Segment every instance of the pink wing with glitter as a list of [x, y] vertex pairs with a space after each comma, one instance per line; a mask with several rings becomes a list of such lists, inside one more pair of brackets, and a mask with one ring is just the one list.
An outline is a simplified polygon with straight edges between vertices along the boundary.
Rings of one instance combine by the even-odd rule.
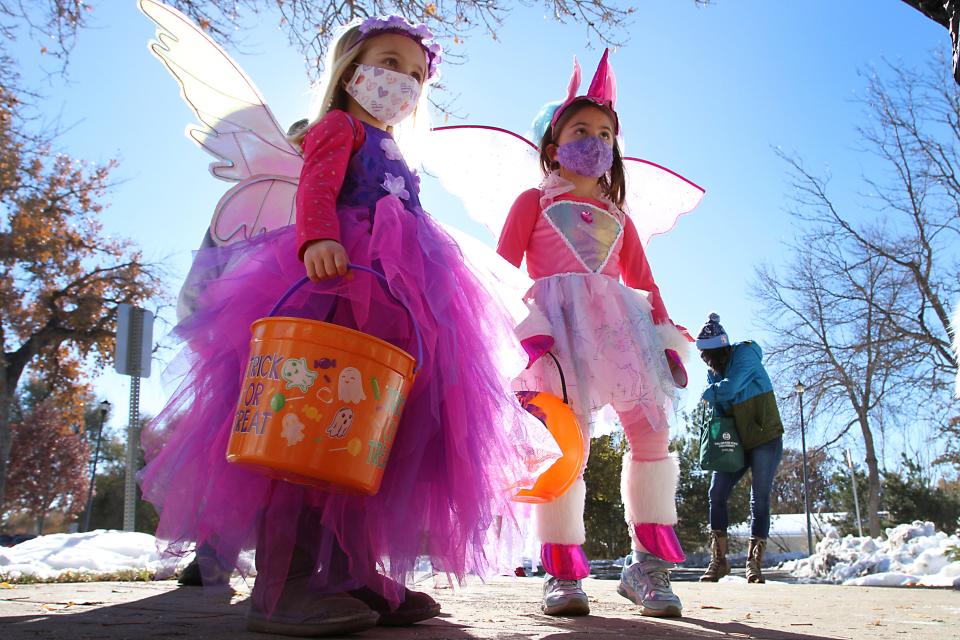
[[291, 224], [295, 214], [295, 193], [303, 160], [300, 152], [290, 144], [256, 87], [234, 61], [207, 35], [177, 10], [153, 0], [139, 0], [140, 10], [158, 26], [156, 39], [150, 43], [151, 52], [164, 64], [180, 85], [183, 99], [201, 121], [202, 126], [188, 125], [185, 134], [216, 159], [210, 166], [211, 173], [219, 179], [235, 183], [218, 202], [210, 227], [210, 234], [214, 244], [221, 245], [251, 238], [258, 234]]
[[676, 225], [679, 217], [694, 210], [700, 203], [705, 193], [704, 189], [677, 173], [653, 162], [631, 157], [625, 157], [624, 164], [627, 181], [626, 208], [637, 229], [641, 241], [645, 246], [652, 236], [668, 232]]

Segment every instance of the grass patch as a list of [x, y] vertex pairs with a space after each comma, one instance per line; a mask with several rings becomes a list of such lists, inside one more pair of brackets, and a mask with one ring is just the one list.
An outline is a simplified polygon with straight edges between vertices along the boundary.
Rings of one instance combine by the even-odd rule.
[[945, 554], [947, 558], [953, 562], [960, 562], [960, 545], [956, 545], [949, 547], [945, 550]]
[[[63, 572], [56, 577], [42, 578], [32, 574], [22, 574], [15, 577], [0, 570], [0, 583], [6, 583], [12, 585], [43, 584], [83, 583], [96, 582], [146, 582], [153, 581], [155, 577], [155, 572], [145, 569], [128, 569], [106, 573], [99, 573], [68, 571]], [[176, 575], [170, 578], [175, 579]]]

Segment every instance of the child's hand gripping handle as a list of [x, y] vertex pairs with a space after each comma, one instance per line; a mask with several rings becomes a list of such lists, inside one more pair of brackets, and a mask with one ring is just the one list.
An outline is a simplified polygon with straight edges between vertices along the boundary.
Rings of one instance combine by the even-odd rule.
[[315, 241], [307, 245], [303, 255], [303, 260], [308, 278], [317, 281], [345, 275], [347, 271], [349, 262], [345, 248], [337, 241], [328, 239]]
[[[405, 301], [390, 290], [388, 282], [385, 276], [377, 271], [367, 267], [351, 263], [347, 265], [348, 269], [366, 272], [378, 277], [383, 282], [385, 290], [392, 297], [406, 310], [415, 334], [417, 345], [416, 363], [414, 373], [419, 372], [422, 366], [423, 358], [423, 341], [421, 332], [417, 322], [409, 306]], [[275, 316], [283, 305], [304, 285], [312, 280], [305, 276], [294, 283], [278, 300], [267, 316]]]

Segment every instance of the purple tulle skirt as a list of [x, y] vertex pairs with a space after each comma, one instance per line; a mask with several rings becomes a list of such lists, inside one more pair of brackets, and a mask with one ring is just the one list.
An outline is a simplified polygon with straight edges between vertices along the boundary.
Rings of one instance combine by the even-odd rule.
[[[225, 455], [249, 346], [251, 322], [265, 315], [287, 287], [306, 273], [296, 254], [295, 228], [287, 227], [238, 244], [198, 252], [193, 271], [219, 274], [201, 284], [200, 306], [174, 330], [186, 347], [171, 367], [183, 379], [166, 407], [142, 436], [148, 462], [140, 477], [145, 498], [159, 507], [160, 519], [157, 535], [171, 556], [190, 552], [196, 542], [213, 551], [219, 564], [232, 568], [241, 550], [257, 548], [257, 580], [272, 584], [265, 607], [274, 603], [288, 574], [302, 572], [306, 561], [313, 589], [343, 591], [367, 586], [395, 603], [402, 599], [402, 588], [380, 576], [404, 583], [421, 556], [428, 557], [434, 568], [461, 580], [469, 573], [492, 570], [491, 534], [503, 534], [512, 516], [509, 497], [516, 485], [529, 484], [539, 467], [531, 460], [549, 461], [542, 434], [529, 432], [530, 422], [509, 391], [509, 374], [495, 364], [492, 347], [513, 341], [511, 323], [465, 266], [457, 244], [426, 215], [413, 215], [392, 195], [378, 201], [372, 223], [368, 208], [340, 210], [343, 242], [352, 263], [372, 267], [386, 276], [390, 290], [408, 303], [424, 335], [424, 360], [404, 409], [379, 493], [369, 497], [333, 493], [272, 479], [226, 462]], [[281, 315], [332, 321], [377, 336], [413, 354], [417, 353], [408, 314], [372, 276], [356, 271], [348, 278], [303, 287], [286, 305]]]

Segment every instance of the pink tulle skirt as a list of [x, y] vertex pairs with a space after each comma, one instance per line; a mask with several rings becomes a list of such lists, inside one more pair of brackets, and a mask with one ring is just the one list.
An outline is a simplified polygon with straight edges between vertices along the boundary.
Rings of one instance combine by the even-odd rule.
[[[625, 286], [607, 275], [570, 273], [541, 278], [535, 281], [527, 295], [530, 314], [516, 329], [520, 339], [549, 334], [555, 342], [551, 351], [562, 365], [571, 407], [582, 419], [608, 405], [618, 412], [641, 411], [654, 429], [670, 428], [663, 416], [671, 413], [677, 394], [660, 339], [652, 322], [651, 306], [643, 293]], [[561, 380], [553, 360], [542, 356], [514, 382], [515, 388], [543, 390], [561, 396]]]
[[[302, 571], [306, 557], [314, 590], [341, 591], [367, 586], [397, 603], [403, 590], [380, 575], [403, 583], [424, 556], [435, 569], [462, 580], [467, 573], [488, 573], [502, 550], [490, 548], [490, 542], [515, 527], [509, 497], [516, 485], [528, 485], [557, 450], [545, 431], [537, 433], [509, 390], [509, 375], [494, 359], [491, 347], [515, 343], [510, 321], [466, 268], [457, 245], [427, 215], [412, 215], [391, 195], [378, 201], [372, 222], [368, 208], [340, 210], [343, 239], [350, 261], [383, 272], [392, 292], [408, 303], [424, 337], [424, 360], [405, 407], [379, 493], [369, 497], [339, 494], [270, 479], [224, 460], [249, 345], [251, 323], [266, 314], [287, 287], [306, 273], [296, 254], [295, 230], [290, 226], [245, 242], [198, 252], [193, 271], [219, 274], [201, 284], [200, 306], [174, 330], [186, 346], [172, 367], [182, 379], [165, 409], [145, 431], [143, 440], [148, 462], [140, 477], [144, 496], [159, 508], [158, 536], [171, 556], [188, 553], [196, 542], [213, 551], [219, 564], [232, 568], [240, 551], [256, 547], [258, 580], [272, 585], [265, 607], [274, 604], [288, 573]], [[305, 286], [286, 304], [282, 315], [328, 320], [374, 335], [417, 354], [408, 314], [374, 278], [357, 271], [349, 278]]]

